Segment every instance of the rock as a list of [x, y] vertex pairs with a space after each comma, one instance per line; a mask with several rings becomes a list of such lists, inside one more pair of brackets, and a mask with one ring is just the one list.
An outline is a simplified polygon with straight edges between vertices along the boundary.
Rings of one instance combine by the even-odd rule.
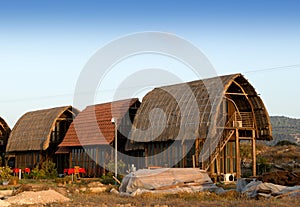
[[11, 206], [12, 205], [8, 202], [4, 200], [0, 200], [0, 206], [3, 207]]
[[88, 184], [88, 187], [91, 187], [89, 188], [94, 187], [101, 187], [106, 186], [100, 182], [92, 182]]
[[63, 187], [65, 185], [62, 183], [58, 183], [57, 186], [59, 187]]
[[105, 185], [100, 182], [92, 182], [88, 184], [88, 188], [90, 192], [95, 193], [99, 193], [104, 192], [108, 189], [107, 188]]
[[86, 192], [87, 188], [85, 187], [83, 187], [79, 189], [81, 192]]
[[113, 187], [110, 191], [110, 193], [116, 194], [116, 195], [120, 193], [114, 188]]
[[0, 190], [0, 196], [4, 197], [9, 196], [11, 196], [13, 194], [13, 190]]
[[105, 192], [106, 191], [106, 187], [93, 187], [89, 188], [90, 192], [94, 193], [98, 193]]

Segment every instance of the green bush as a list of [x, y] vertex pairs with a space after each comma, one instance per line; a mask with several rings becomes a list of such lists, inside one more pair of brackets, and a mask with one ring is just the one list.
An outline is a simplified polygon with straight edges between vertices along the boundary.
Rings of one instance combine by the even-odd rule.
[[42, 163], [41, 168], [38, 167], [38, 166], [33, 169], [30, 173], [27, 178], [40, 179], [52, 179], [57, 178], [58, 174], [57, 175], [57, 170], [55, 165], [56, 164], [51, 161], [46, 161]]
[[12, 170], [11, 171], [10, 167], [6, 166], [2, 167], [0, 167], [0, 179], [3, 180], [9, 180], [11, 176]]
[[51, 161], [46, 161], [42, 163], [42, 166], [40, 171], [43, 171], [39, 173], [42, 175], [40, 176], [45, 176], [45, 178], [49, 179], [53, 179], [57, 177], [58, 175], [55, 163], [54, 163]]
[[287, 140], [284, 140], [277, 142], [275, 146], [281, 146], [292, 145], [296, 146], [297, 144]]
[[115, 182], [115, 180], [113, 178], [113, 174], [111, 172], [107, 173], [107, 174], [102, 176], [100, 180], [102, 181], [100, 182], [106, 185], [110, 184], [114, 184]]

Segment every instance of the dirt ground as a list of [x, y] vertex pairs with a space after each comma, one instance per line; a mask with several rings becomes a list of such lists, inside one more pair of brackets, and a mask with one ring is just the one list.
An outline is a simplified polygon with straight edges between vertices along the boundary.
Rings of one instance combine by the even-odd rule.
[[[227, 207], [231, 206], [235, 207], [250, 207], [259, 206], [263, 207], [268, 206], [279, 206], [285, 207], [296, 206], [300, 206], [300, 198], [285, 198], [277, 199], [273, 198], [269, 199], [263, 199], [258, 200], [252, 199], [251, 200], [240, 194], [234, 191], [230, 191], [222, 195], [206, 192], [190, 194], [184, 193], [173, 195], [160, 195], [146, 194], [135, 197], [126, 197], [115, 194], [109, 192], [93, 193], [85, 189], [88, 183], [75, 183], [62, 186], [52, 182], [44, 182], [32, 184], [30, 183], [23, 185], [24, 192], [19, 192], [15, 197], [11, 197], [3, 201], [11, 199], [17, 200], [20, 198], [25, 200], [28, 199], [34, 199], [33, 194], [28, 194], [28, 192], [38, 192], [39, 194], [35, 195], [36, 199], [40, 199], [40, 204], [21, 204], [17, 202], [14, 203], [10, 206], [23, 207], [27, 206], [30, 207], [40, 207], [44, 206], [51, 207], [75, 207], [79, 206], [88, 207], [100, 206], [107, 207], [113, 206], [122, 207], [143, 206], [160, 207], [183, 206], [214, 206]], [[66, 202], [47, 203], [47, 199], [52, 202], [54, 198], [61, 198], [61, 200]], [[44, 195], [40, 192], [44, 192], [51, 193]], [[107, 186], [108, 191], [112, 186]]]

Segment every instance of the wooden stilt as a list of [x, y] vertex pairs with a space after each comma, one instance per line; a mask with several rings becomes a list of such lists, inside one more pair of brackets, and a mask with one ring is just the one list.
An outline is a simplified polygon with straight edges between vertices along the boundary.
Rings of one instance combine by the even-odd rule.
[[218, 177], [219, 176], [221, 175], [220, 170], [220, 151], [216, 159], [216, 169], [217, 173], [216, 171]]
[[252, 134], [252, 152], [253, 166], [252, 165], [253, 169], [252, 169], [253, 171], [253, 176], [256, 176], [256, 147], [255, 136], [255, 132], [253, 129]]
[[235, 133], [236, 135], [236, 144], [235, 142], [236, 146], [236, 178], [240, 178], [241, 176], [241, 167], [240, 162], [241, 164], [240, 157], [240, 149], [239, 136], [239, 132], [237, 128]]

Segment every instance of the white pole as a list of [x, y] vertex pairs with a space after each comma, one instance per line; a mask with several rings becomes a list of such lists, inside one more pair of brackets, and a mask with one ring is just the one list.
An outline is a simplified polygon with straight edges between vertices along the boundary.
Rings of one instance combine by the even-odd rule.
[[117, 120], [115, 120], [115, 176], [117, 179], [117, 127], [118, 129], [117, 124]]
[[19, 174], [18, 172], [19, 176], [19, 180], [21, 180], [22, 172], [20, 168], [19, 170]]

